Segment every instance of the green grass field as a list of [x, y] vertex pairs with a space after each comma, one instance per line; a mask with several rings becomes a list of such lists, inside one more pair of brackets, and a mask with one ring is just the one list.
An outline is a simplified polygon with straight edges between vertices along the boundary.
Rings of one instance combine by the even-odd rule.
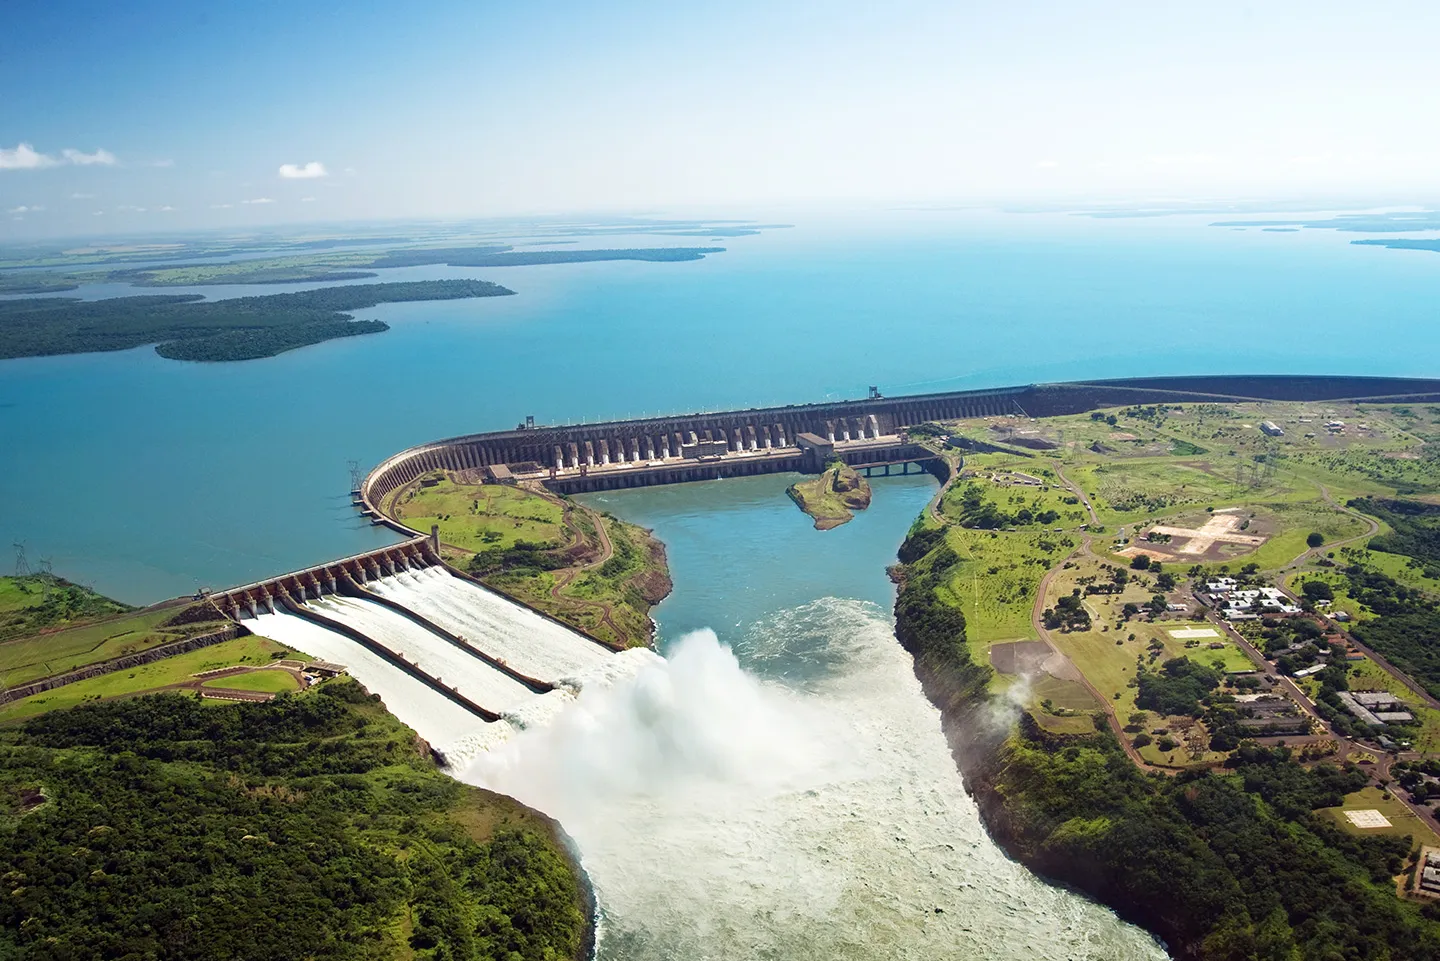
[[1067, 469], [1066, 474], [1089, 495], [1103, 524], [1136, 525], [1164, 516], [1186, 507], [1218, 507], [1241, 503], [1251, 504], [1292, 498], [1295, 490], [1278, 481], [1257, 489], [1235, 484], [1234, 476], [1227, 476], [1224, 462], [1138, 459], [1131, 461], [1110, 461]]
[[1366, 565], [1387, 575], [1402, 583], [1428, 592], [1440, 597], [1440, 580], [1426, 577], [1421, 570], [1410, 566], [1410, 559], [1403, 555], [1392, 554], [1370, 550]]
[[0, 576], [0, 642], [66, 626], [87, 622], [129, 611], [130, 607], [100, 595], [86, 588], [47, 574], [36, 574], [23, 576]]
[[396, 507], [399, 520], [417, 530], [428, 532], [433, 524], [439, 524], [441, 541], [469, 551], [512, 549], [518, 540], [553, 547], [565, 542], [562, 506], [552, 498], [516, 487], [495, 484], [477, 485], [458, 485], [447, 478], [432, 487], [416, 489], [404, 495]]
[[[1135, 616], [1118, 628], [1125, 603], [1145, 604], [1153, 594], [1153, 587], [1139, 583], [1139, 578], [1132, 580], [1121, 594], [1087, 596], [1083, 602], [1091, 618], [1091, 630], [1072, 632], [1050, 631], [1051, 641], [1113, 705], [1122, 717], [1135, 710], [1137, 657], [1151, 670], [1167, 659], [1183, 656], [1207, 666], [1217, 666], [1226, 671], [1250, 671], [1255, 665], [1234, 642], [1208, 623], [1179, 619], [1161, 619], [1151, 623]], [[1073, 568], [1058, 571], [1047, 594], [1046, 605], [1051, 607], [1059, 597], [1071, 592], [1085, 576], [1106, 579], [1095, 559], [1081, 558]], [[1215, 636], [1188, 639], [1173, 637], [1170, 631], [1192, 629], [1215, 630]], [[1159, 642], [1158, 654], [1152, 657], [1152, 642]]]
[[[1348, 833], [1360, 836], [1380, 834], [1396, 836], [1410, 836], [1418, 845], [1440, 845], [1440, 838], [1399, 800], [1385, 793], [1381, 789], [1371, 786], [1346, 796], [1339, 807], [1319, 809], [1317, 813], [1331, 818], [1340, 828]], [[1387, 828], [1358, 828], [1343, 814], [1347, 810], [1377, 810], [1390, 821], [1392, 826]]]
[[231, 675], [202, 682], [202, 687], [270, 693], [294, 692], [300, 689], [299, 683], [289, 672], [281, 670], [257, 670], [241, 674]]
[[121, 671], [78, 682], [28, 697], [0, 707], [0, 723], [10, 723], [53, 710], [73, 706], [87, 701], [135, 694], [190, 681], [196, 673], [239, 664], [260, 665], [272, 663], [278, 654], [305, 660], [309, 658], [267, 638], [246, 636], [140, 666], [128, 671]]
[[995, 641], [1033, 639], [1030, 616], [1036, 592], [1044, 573], [1073, 548], [1073, 541], [1065, 535], [973, 531], [951, 526], [947, 533], [947, 541], [961, 561], [951, 568], [941, 594], [946, 601], [960, 607], [966, 616], [967, 639], [980, 662], [988, 663], [988, 646]]
[[69, 671], [92, 663], [140, 651], [186, 636], [185, 631], [168, 629], [159, 626], [179, 613], [177, 608], [143, 610], [135, 614], [47, 634], [0, 643], [0, 681], [9, 686], [15, 686], [40, 678]]

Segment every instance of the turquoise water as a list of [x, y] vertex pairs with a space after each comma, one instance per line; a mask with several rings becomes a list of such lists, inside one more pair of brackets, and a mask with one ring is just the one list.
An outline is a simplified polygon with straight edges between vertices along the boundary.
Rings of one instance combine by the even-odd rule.
[[799, 510], [785, 493], [788, 485], [802, 478], [799, 474], [778, 474], [582, 496], [583, 502], [655, 531], [665, 546], [676, 591], [653, 610], [662, 654], [667, 644], [695, 630], [713, 629], [720, 641], [735, 648], [744, 665], [772, 676], [784, 676], [804, 665], [759, 663], [749, 639], [758, 625], [780, 612], [826, 597], [851, 599], [888, 611], [893, 604], [894, 588], [886, 573], [909, 527], [938, 487], [928, 473], [872, 478], [873, 504], [849, 522], [825, 533], [814, 530], [812, 519]]
[[[348, 459], [367, 467], [397, 449], [441, 436], [512, 426], [529, 413], [546, 422], [862, 396], [870, 383], [891, 393], [1133, 374], [1266, 371], [1432, 375], [1440, 335], [1432, 311], [1440, 295], [1440, 255], [1350, 247], [1343, 235], [1317, 231], [1283, 234], [1213, 229], [1189, 217], [1126, 221], [966, 212], [898, 212], [864, 218], [789, 217], [798, 227], [722, 242], [728, 252], [688, 264], [601, 263], [477, 270], [432, 268], [394, 273], [415, 276], [481, 276], [515, 288], [517, 297], [380, 307], [359, 314], [389, 320], [393, 330], [236, 365], [195, 365], [162, 360], [151, 350], [0, 362], [0, 542], [24, 541], [31, 559], [48, 557], [56, 570], [130, 602], [234, 584], [375, 546], [389, 537], [356, 519], [348, 505]], [[654, 238], [605, 238], [605, 245], [653, 245]]]

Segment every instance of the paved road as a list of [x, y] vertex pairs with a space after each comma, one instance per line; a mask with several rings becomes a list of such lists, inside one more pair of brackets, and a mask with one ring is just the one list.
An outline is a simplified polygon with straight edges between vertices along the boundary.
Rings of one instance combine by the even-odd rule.
[[1359, 519], [1367, 525], [1367, 530], [1360, 534], [1304, 551], [1279, 571], [1282, 573], [1296, 569], [1315, 556], [1374, 536], [1380, 530], [1380, 523], [1374, 519], [1349, 507], [1336, 503], [1326, 485], [1318, 485], [1323, 499], [1327, 505], [1340, 512]]

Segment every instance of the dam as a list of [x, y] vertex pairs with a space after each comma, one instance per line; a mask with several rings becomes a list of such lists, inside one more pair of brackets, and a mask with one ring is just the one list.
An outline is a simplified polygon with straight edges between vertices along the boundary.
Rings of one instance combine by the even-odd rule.
[[513, 430], [466, 435], [409, 448], [381, 461], [352, 493], [355, 505], [376, 522], [407, 536], [401, 543], [209, 595], [209, 601], [225, 617], [348, 667], [365, 683], [399, 684], [403, 700], [426, 691], [425, 701], [446, 700], [445, 714], [486, 724], [507, 720], [521, 727], [550, 714], [594, 677], [612, 679], [631, 670], [634, 651], [620, 654], [593, 637], [513, 601], [442, 562], [437, 531], [415, 532], [394, 518], [394, 499], [426, 475], [445, 470], [494, 483], [537, 483], [560, 494], [593, 493], [700, 480], [817, 470], [833, 457], [861, 469], [920, 464], [942, 475], [948, 469], [935, 451], [910, 437], [910, 428], [930, 421], [991, 416], [1045, 416], [1134, 404], [1228, 402], [1259, 400], [1413, 402], [1440, 402], [1440, 382], [1431, 378], [1240, 376], [1145, 378], [885, 397], [874, 388], [861, 400], [552, 427], [537, 426], [529, 419]]
[[395, 714], [421, 730], [461, 731], [471, 736], [502, 720], [519, 730], [554, 713], [592, 678], [610, 679], [628, 672], [648, 651], [620, 652], [521, 606], [440, 563], [433, 540], [418, 539], [211, 595], [208, 603], [245, 628], [347, 668], [350, 673], [385, 700]]
[[884, 397], [872, 386], [868, 399], [705, 413], [580, 425], [538, 426], [529, 418], [515, 429], [453, 437], [403, 450], [378, 464], [352, 493], [356, 504], [371, 520], [409, 536], [419, 534], [393, 520], [393, 500], [403, 488], [434, 471], [470, 472], [473, 477], [505, 483], [537, 481], [556, 493], [573, 494], [790, 471], [815, 471], [833, 456], [858, 469], [912, 463], [935, 465], [938, 455], [910, 438], [908, 428], [931, 421], [992, 416], [1050, 416], [1132, 404], [1279, 401], [1364, 400], [1379, 402], [1440, 402], [1440, 379], [1237, 374], [1233, 376], [1163, 377], [1057, 384], [1039, 384], [983, 390]]

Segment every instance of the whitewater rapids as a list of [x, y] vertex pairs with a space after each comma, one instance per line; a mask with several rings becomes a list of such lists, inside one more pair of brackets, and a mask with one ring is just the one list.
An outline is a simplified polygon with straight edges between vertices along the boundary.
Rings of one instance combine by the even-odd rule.
[[1004, 855], [986, 835], [941, 734], [939, 714], [925, 699], [886, 616], [871, 603], [830, 598], [782, 613], [755, 627], [742, 643], [747, 662], [786, 664], [787, 681], [759, 679], [707, 630], [674, 643], [666, 658], [607, 688], [591, 686], [546, 726], [530, 729], [477, 756], [462, 778], [518, 797], [558, 818], [578, 845], [603, 907], [599, 957], [605, 961], [777, 959], [1038, 959], [1042, 961], [1134, 961], [1166, 957], [1154, 940], [1100, 906], [1043, 882]]

